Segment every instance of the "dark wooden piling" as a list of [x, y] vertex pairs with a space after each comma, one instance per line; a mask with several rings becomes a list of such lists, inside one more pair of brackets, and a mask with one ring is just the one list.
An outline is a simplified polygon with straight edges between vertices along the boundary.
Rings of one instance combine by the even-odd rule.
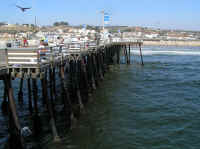
[[129, 43], [129, 45], [128, 58], [128, 64], [130, 64], [130, 60], [131, 62], [130, 58], [131, 60], [131, 51], [130, 53], [131, 47]]
[[37, 80], [36, 79], [32, 79], [32, 83], [33, 95], [34, 103], [33, 101], [34, 105], [34, 111], [37, 115], [38, 113], [38, 93]]
[[81, 61], [79, 58], [76, 62], [76, 92], [78, 100], [80, 111], [81, 113], [84, 112], [84, 106], [82, 100], [80, 89], [81, 82], [84, 80], [81, 80]]
[[128, 64], [128, 57], [127, 48], [125, 44], [124, 47], [124, 55], [125, 63]]
[[109, 66], [109, 51], [108, 53], [109, 49], [110, 48], [105, 47], [104, 52], [104, 73], [106, 73], [109, 69], [108, 64]]
[[64, 106], [65, 117], [66, 121], [66, 126], [67, 128], [71, 128], [73, 126], [71, 125], [74, 118], [74, 114], [73, 114], [71, 102], [69, 98], [69, 95], [67, 87], [66, 88], [64, 84], [65, 80], [64, 80], [65, 78], [64, 67], [62, 64], [60, 67], [60, 75], [61, 91], [61, 95]]
[[129, 64], [129, 59], [128, 52], [127, 45], [125, 45], [125, 51], [126, 55], [125, 53], [126, 57], [126, 64]]
[[104, 75], [107, 71], [107, 55], [106, 48], [104, 48], [102, 52], [103, 54], [103, 71], [104, 69], [103, 73]]
[[95, 84], [98, 88], [99, 83], [98, 80], [99, 82], [98, 68], [97, 69], [98, 65], [97, 67], [97, 60], [96, 62], [97, 58], [96, 60], [96, 55], [94, 52], [92, 55], [92, 62], [93, 74], [95, 82]]
[[88, 102], [89, 94], [89, 85], [87, 73], [87, 66], [86, 57], [85, 55], [82, 59], [81, 64], [82, 62], [81, 66], [82, 65], [81, 69], [83, 82], [81, 88], [81, 89], [83, 93], [82, 93], [84, 97], [83, 102], [86, 103]]
[[[77, 119], [75, 117], [74, 110], [73, 112], [72, 102], [70, 96], [69, 88], [71, 84], [69, 84], [73, 82], [71, 82], [71, 78], [70, 73], [71, 75], [70, 63], [68, 60], [65, 64], [65, 68], [62, 68], [61, 71], [61, 76], [63, 80], [63, 78], [65, 79], [64, 82], [64, 89], [66, 97], [66, 98], [65, 102], [66, 101], [65, 105], [66, 103], [66, 108], [68, 108], [70, 116], [70, 119], [69, 126], [71, 130], [74, 124], [75, 125], [77, 121]], [[67, 77], [65, 77], [65, 74], [67, 74]]]
[[92, 63], [93, 60], [92, 55], [91, 53], [88, 57], [89, 71], [88, 73], [91, 75], [91, 82], [93, 90], [96, 90], [96, 86], [94, 74], [94, 70], [93, 61]]
[[91, 66], [90, 60], [90, 56], [88, 53], [85, 57], [85, 62], [86, 74], [85, 74], [87, 78], [88, 90], [88, 94], [91, 95], [93, 90], [92, 81], [91, 67], [90, 64]]
[[139, 48], [140, 52], [141, 62], [142, 66], [144, 66], [143, 60], [142, 49], [141, 48], [141, 44], [139, 44]]
[[34, 113], [32, 119], [33, 117], [33, 119], [34, 135], [37, 136], [40, 134], [41, 130], [42, 126], [41, 128], [41, 123], [39, 115], [38, 102], [38, 90], [37, 83], [37, 79], [33, 78], [32, 81], [33, 97], [34, 103], [33, 101], [34, 105]]
[[98, 53], [100, 54], [100, 58], [99, 59], [100, 63], [100, 67], [102, 78], [103, 80], [104, 78], [104, 65], [103, 56], [103, 52]]
[[105, 69], [105, 53], [103, 49], [102, 48], [101, 55], [101, 66], [103, 77], [104, 75], [106, 70]]
[[105, 80], [104, 79], [102, 67], [101, 58], [101, 54], [99, 51], [97, 54], [97, 62], [98, 74], [101, 81]]
[[21, 133], [21, 126], [19, 122], [19, 119], [17, 113], [16, 104], [15, 104], [13, 92], [11, 79], [10, 75], [6, 75], [4, 79], [5, 79], [5, 85], [8, 91], [8, 96], [9, 112], [9, 135], [10, 133], [9, 142], [9, 147], [12, 148], [23, 149], [25, 148], [25, 144], [24, 139]]
[[29, 111], [32, 116], [33, 113], [33, 109], [32, 100], [32, 96], [31, 83], [30, 78], [27, 79], [28, 95], [28, 101]]
[[59, 138], [58, 131], [57, 131], [54, 115], [53, 110], [52, 106], [53, 107], [51, 99], [49, 102], [48, 92], [47, 77], [47, 72], [45, 72], [44, 76], [41, 80], [42, 87], [44, 91], [44, 97], [43, 97], [46, 103], [48, 112], [50, 117], [50, 124], [53, 136], [53, 141], [56, 142], [60, 141], [60, 136]]
[[120, 49], [118, 45], [116, 51], [117, 49], [117, 64], [120, 64]]
[[80, 107], [78, 95], [77, 92], [78, 94], [78, 83], [77, 85], [78, 81], [77, 68], [77, 62], [75, 56], [73, 60], [72, 58], [69, 62], [69, 80], [68, 85], [70, 96], [71, 101], [72, 105], [73, 112], [75, 117], [78, 119], [80, 116]]
[[50, 96], [50, 100], [52, 105], [53, 113], [55, 113], [55, 106], [54, 99], [55, 95], [54, 97], [53, 83], [53, 76], [52, 67], [49, 67], [49, 84]]
[[53, 95], [55, 99], [57, 97], [56, 88], [56, 74], [55, 70], [56, 72], [55, 67], [52, 67], [52, 81], [53, 91]]
[[19, 101], [23, 101], [23, 78], [21, 78], [20, 81], [20, 85], [18, 95], [18, 99]]
[[9, 109], [8, 104], [8, 93], [7, 86], [5, 86], [6, 84], [4, 79], [3, 82], [4, 80], [4, 87], [3, 100], [1, 107], [2, 111], [3, 114], [6, 115], [8, 114], [8, 107]]

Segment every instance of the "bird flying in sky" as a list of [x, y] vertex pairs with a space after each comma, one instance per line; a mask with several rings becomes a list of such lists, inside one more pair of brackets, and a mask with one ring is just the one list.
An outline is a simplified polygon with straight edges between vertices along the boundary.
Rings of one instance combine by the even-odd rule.
[[24, 12], [29, 9], [31, 9], [31, 7], [27, 8], [16, 5], [17, 9], [18, 8], [23, 12]]

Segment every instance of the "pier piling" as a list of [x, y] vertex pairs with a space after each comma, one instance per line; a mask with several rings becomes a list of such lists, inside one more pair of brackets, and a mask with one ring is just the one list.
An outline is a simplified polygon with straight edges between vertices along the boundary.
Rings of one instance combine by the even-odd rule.
[[19, 89], [18, 98], [19, 101], [23, 101], [23, 78], [21, 78], [20, 81], [20, 85]]
[[33, 121], [34, 135], [37, 137], [41, 131], [41, 127], [42, 129], [39, 115], [38, 102], [38, 90], [37, 83], [37, 79], [32, 79], [32, 86], [33, 92], [34, 108]]
[[25, 149], [24, 139], [21, 133], [21, 126], [19, 122], [19, 119], [17, 113], [16, 104], [14, 100], [14, 96], [13, 92], [11, 79], [10, 75], [5, 75], [5, 83], [4, 81], [6, 88], [7, 86], [8, 96], [9, 112], [9, 131], [10, 135], [9, 140], [9, 144], [10, 148], [16, 148], [16, 147], [20, 149]]
[[44, 90], [44, 97], [43, 97], [45, 100], [47, 107], [48, 112], [50, 117], [50, 124], [53, 136], [53, 141], [56, 142], [60, 141], [60, 138], [57, 131], [55, 120], [53, 110], [52, 100], [49, 101], [48, 94], [47, 78], [47, 71], [45, 71], [44, 77], [41, 81], [43, 90]]
[[6, 115], [8, 114], [8, 92], [5, 80], [3, 80], [4, 82], [4, 90], [3, 97], [3, 101], [1, 105], [2, 113]]
[[139, 45], [140, 55], [141, 59], [141, 63], [143, 67], [144, 65], [143, 58], [141, 46], [141, 42]]
[[28, 93], [28, 101], [29, 111], [31, 115], [33, 114], [33, 110], [32, 99], [32, 94], [31, 83], [30, 78], [27, 79]]
[[131, 54], [130, 49], [131, 51], [131, 45], [129, 43], [128, 56], [128, 64], [130, 64], [131, 60]]

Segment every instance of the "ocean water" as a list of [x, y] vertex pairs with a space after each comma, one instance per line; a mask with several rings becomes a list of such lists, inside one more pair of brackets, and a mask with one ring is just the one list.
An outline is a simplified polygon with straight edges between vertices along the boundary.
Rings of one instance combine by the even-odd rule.
[[[106, 74], [105, 78], [93, 95], [92, 100], [86, 107], [86, 111], [81, 117], [75, 127], [67, 133], [60, 131], [63, 139], [62, 143], [58, 144], [52, 144], [50, 137], [43, 138], [40, 143], [44, 148], [55, 149], [55, 148], [66, 149], [70, 148], [77, 149], [200, 149], [200, 66], [200, 47], [152, 47], [143, 47], [144, 67], [140, 65], [139, 49], [131, 49], [131, 65], [115, 65], [110, 68], [110, 72]], [[0, 144], [4, 141], [7, 129], [6, 124], [6, 118], [0, 114]], [[58, 122], [59, 129], [64, 130], [63, 120]], [[47, 130], [47, 136], [50, 136], [50, 132]], [[24, 122], [26, 116], [23, 115]]]

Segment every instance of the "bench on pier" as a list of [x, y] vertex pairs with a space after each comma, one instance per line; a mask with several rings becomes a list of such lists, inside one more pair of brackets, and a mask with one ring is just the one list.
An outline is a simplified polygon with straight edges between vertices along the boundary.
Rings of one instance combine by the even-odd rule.
[[6, 56], [7, 58], [7, 54], [5, 50], [5, 49], [0, 49], [0, 70], [2, 67], [6, 67], [7, 65], [7, 61]]
[[44, 68], [49, 64], [52, 59], [52, 51], [49, 47], [37, 48], [39, 47], [20, 47], [14, 48], [16, 47], [10, 47], [12, 48], [8, 48], [0, 49], [1, 58], [0, 59], [0, 66], [3, 67], [7, 68], [13, 77], [18, 77], [29, 76], [34, 75], [35, 77], [39, 75], [40, 75], [41, 72], [43, 68]]
[[7, 72], [7, 59], [6, 56], [7, 58], [7, 54], [5, 50], [6, 49], [0, 49], [0, 79], [1, 81], [2, 76], [6, 74]]

